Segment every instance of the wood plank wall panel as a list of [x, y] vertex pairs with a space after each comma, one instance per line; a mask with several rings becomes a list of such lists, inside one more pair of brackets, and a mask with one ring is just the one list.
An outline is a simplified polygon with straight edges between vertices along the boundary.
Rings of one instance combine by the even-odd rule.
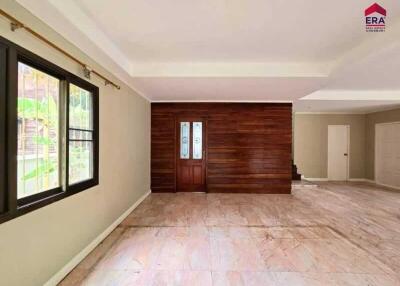
[[175, 118], [173, 114], [168, 114], [164, 115], [152, 115], [151, 122], [151, 187], [154, 192], [175, 192], [176, 184], [175, 178], [176, 178], [175, 172], [176, 168], [175, 159]]
[[207, 121], [207, 170], [206, 179], [208, 192], [235, 193], [290, 193], [291, 189], [292, 127], [292, 104], [252, 103], [152, 103], [152, 191], [175, 191], [175, 152], [176, 136], [173, 122], [177, 115], [196, 115], [205, 117]]

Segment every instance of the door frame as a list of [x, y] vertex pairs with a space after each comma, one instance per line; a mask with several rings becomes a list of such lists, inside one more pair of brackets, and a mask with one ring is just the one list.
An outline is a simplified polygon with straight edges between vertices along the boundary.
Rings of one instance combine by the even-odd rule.
[[400, 188], [393, 186], [391, 186], [387, 185], [379, 182], [377, 179], [377, 147], [378, 143], [377, 132], [377, 127], [386, 125], [399, 124], [400, 124], [400, 121], [394, 121], [396, 122], [391, 122], [375, 123], [374, 128], [374, 169], [374, 182], [379, 185], [393, 188], [398, 189]]
[[329, 154], [328, 150], [329, 146], [329, 127], [332, 126], [345, 126], [347, 130], [347, 166], [346, 177], [345, 181], [349, 181], [350, 179], [350, 160], [351, 154], [350, 150], [351, 138], [351, 126], [348, 124], [330, 124], [328, 125], [327, 148], [327, 176], [328, 180], [332, 180], [329, 177]]
[[[179, 192], [178, 189], [178, 177], [179, 171], [178, 173], [179, 159], [178, 159], [180, 152], [180, 129], [177, 128], [179, 122], [184, 121], [188, 121], [192, 122], [197, 120], [201, 120], [204, 124], [203, 135], [203, 151], [204, 156], [203, 161], [204, 167], [204, 193], [208, 193], [208, 117], [200, 115], [176, 115], [174, 120], [175, 128], [175, 192]], [[192, 154], [192, 136], [190, 136], [190, 154]], [[191, 123], [190, 131], [190, 135], [192, 135], [192, 125]], [[192, 193], [198, 193], [197, 191]]]

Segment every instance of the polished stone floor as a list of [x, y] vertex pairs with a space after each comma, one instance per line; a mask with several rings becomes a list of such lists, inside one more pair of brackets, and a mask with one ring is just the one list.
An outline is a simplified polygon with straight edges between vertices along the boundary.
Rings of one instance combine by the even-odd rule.
[[62, 281], [61, 285], [204, 285], [283, 285], [287, 286], [308, 285], [339, 286], [354, 285], [400, 285], [400, 193], [387, 190], [365, 183], [322, 183], [317, 187], [294, 185], [293, 195], [209, 194], [152, 194], [128, 216], [121, 225]]

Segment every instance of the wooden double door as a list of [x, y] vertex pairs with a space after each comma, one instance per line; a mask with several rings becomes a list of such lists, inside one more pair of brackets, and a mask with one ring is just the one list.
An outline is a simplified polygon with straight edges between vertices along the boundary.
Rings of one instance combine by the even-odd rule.
[[191, 117], [183, 117], [177, 119], [177, 136], [176, 140], [177, 144], [177, 152], [176, 156], [177, 168], [177, 192], [206, 192], [206, 132], [206, 123], [204, 119]]

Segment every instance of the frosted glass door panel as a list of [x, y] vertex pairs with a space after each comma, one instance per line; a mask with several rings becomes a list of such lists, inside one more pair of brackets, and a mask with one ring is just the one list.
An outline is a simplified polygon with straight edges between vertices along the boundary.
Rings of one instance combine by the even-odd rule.
[[193, 159], [202, 159], [202, 122], [193, 122]]
[[190, 123], [188, 122], [181, 122], [180, 125], [180, 158], [183, 159], [189, 159], [190, 154], [189, 149], [190, 151], [190, 139], [189, 141], [190, 135]]

